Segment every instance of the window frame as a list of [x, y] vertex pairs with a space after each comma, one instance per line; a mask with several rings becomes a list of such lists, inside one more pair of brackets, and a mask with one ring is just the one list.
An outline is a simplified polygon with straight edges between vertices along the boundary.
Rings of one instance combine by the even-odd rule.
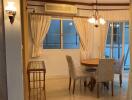
[[[80, 49], [80, 37], [79, 37], [79, 43], [78, 44], [79, 44], [79, 47], [78, 48], [64, 48], [63, 44], [64, 45], [63, 39], [64, 40], [64, 37], [63, 36], [64, 36], [64, 32], [63, 32], [63, 20], [70, 20], [73, 21], [73, 19], [72, 18], [60, 18], [60, 17], [52, 17], [51, 20], [60, 20], [60, 48], [45, 48], [43, 46], [44, 45], [44, 42], [43, 41], [44, 41], [44, 38], [42, 42], [41, 45], [43, 49], [46, 49], [46, 50], [53, 50], [54, 49], [56, 50], [56, 49], [66, 49], [67, 50], [67, 49]], [[76, 29], [76, 39], [77, 39], [77, 36], [79, 36], [79, 35]], [[76, 40], [76, 41], [78, 41]], [[75, 26], [74, 27], [75, 27]], [[46, 34], [47, 35], [47, 34]], [[77, 42], [76, 43], [77, 43]]]
[[[110, 21], [109, 24], [113, 23], [111, 24], [116, 23], [122, 23], [122, 30], [121, 28], [122, 34], [122, 41], [120, 42], [122, 42], [121, 46], [122, 50], [120, 51], [118, 51], [118, 53], [121, 52], [120, 58], [122, 55], [125, 55], [124, 62], [124, 66], [128, 66], [130, 65], [126, 65], [126, 60], [128, 59], [129, 55], [128, 53], [130, 53], [130, 48], [127, 49], [127, 53], [125, 53], [125, 40], [126, 42], [125, 33], [125, 29], [128, 29], [129, 34], [128, 32], [128, 38], [130, 34], [129, 29], [130, 25], [129, 27], [129, 22], [127, 21]], [[111, 59], [113, 56], [113, 51], [115, 47], [114, 45], [113, 47], [113, 24], [112, 26], [111, 30], [112, 29], [110, 33], [111, 35], [110, 37], [109, 35], [110, 40], [109, 38], [110, 42], [111, 43], [107, 42], [107, 41], [106, 39], [106, 43], [105, 50], [107, 47], [110, 51], [110, 52], [109, 54]], [[128, 39], [128, 44], [130, 47], [130, 42]], [[126, 23], [128, 23], [128, 26], [126, 26]], [[108, 35], [107, 33], [107, 38], [108, 40]], [[124, 68], [125, 70], [125, 67]]]

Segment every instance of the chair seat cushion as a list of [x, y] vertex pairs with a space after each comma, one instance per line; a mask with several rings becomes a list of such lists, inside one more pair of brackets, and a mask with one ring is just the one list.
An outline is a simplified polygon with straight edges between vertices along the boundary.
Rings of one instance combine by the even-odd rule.
[[116, 74], [120, 74], [122, 72], [122, 68], [119, 66], [114, 66], [114, 73]]
[[77, 78], [75, 79], [80, 78], [88, 78], [89, 76], [89, 78], [93, 76], [95, 73], [96, 69], [89, 69], [89, 71], [87, 70], [82, 69], [84, 68], [79, 67], [75, 69], [75, 74], [74, 78]]
[[91, 72], [95, 72], [96, 70], [96, 68], [89, 68], [87, 69], [86, 70], [86, 71]]
[[113, 68], [114, 70], [115, 75], [116, 74], [120, 74], [122, 71], [122, 65], [121, 67], [119, 63], [115, 63], [117, 64], [114, 64]]

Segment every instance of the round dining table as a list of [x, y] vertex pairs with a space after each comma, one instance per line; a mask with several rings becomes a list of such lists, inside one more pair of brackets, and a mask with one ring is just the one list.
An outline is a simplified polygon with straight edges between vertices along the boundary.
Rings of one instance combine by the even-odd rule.
[[86, 65], [88, 67], [97, 67], [99, 63], [99, 58], [92, 58], [90, 59], [82, 60], [81, 63], [82, 65]]

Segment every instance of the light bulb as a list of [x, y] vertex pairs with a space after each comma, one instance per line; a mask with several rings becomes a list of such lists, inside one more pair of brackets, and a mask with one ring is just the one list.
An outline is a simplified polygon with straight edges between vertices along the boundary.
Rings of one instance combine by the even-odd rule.
[[103, 25], [107, 22], [102, 18], [99, 18], [99, 23]]
[[100, 22], [96, 19], [95, 23], [94, 24], [95, 27], [98, 27], [99, 23]]
[[8, 2], [8, 4], [5, 9], [7, 11], [16, 11], [16, 7], [14, 6], [14, 2]]
[[97, 20], [93, 17], [92, 17], [88, 19], [88, 22], [94, 24], [96, 21]]
[[95, 24], [97, 25], [99, 22], [96, 18]]

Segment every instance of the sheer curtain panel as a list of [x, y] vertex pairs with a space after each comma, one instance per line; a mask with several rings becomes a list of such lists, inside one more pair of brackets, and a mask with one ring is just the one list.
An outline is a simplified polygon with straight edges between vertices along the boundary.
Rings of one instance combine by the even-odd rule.
[[77, 18], [73, 18], [75, 25], [76, 28], [80, 37], [80, 41], [81, 47], [80, 46], [81, 54], [81, 60], [88, 59], [86, 58], [91, 58], [92, 55], [90, 54], [93, 54], [93, 35], [94, 37], [93, 30], [93, 25], [89, 24], [87, 20], [87, 18], [79, 18], [75, 17]]
[[[88, 23], [87, 19], [88, 20], [87, 18], [73, 18], [76, 28], [80, 37], [80, 41], [81, 45], [80, 49], [81, 51], [81, 60], [92, 58], [96, 57], [94, 56], [95, 54], [97, 58], [101, 57], [100, 58], [104, 57], [104, 48], [105, 50], [106, 39], [108, 31], [108, 24], [98, 26], [100, 27], [98, 28], [94, 28], [94, 25], [93, 25], [89, 23]], [[95, 39], [98, 39], [99, 40], [97, 44], [95, 44]], [[98, 47], [100, 48], [95, 50], [95, 47], [98, 46], [100, 46]], [[100, 31], [96, 31], [100, 33], [96, 33], [95, 30], [99, 30]]]
[[128, 88], [127, 96], [127, 100], [132, 100], [132, 64], [131, 66], [132, 62], [132, 39], [131, 41], [132, 37], [132, 0], [131, 0], [130, 9], [129, 8], [130, 12], [129, 10], [130, 16], [129, 22], [130, 28], [129, 26], [130, 30], [129, 28], [130, 32], [130, 70], [129, 75]]
[[41, 48], [41, 44], [46, 35], [46, 34], [48, 31], [50, 24], [51, 17], [49, 16], [41, 15], [31, 14], [29, 18], [30, 18], [30, 27], [32, 42], [33, 46], [32, 53], [32, 57], [39, 57], [41, 53], [41, 50], [40, 52]]
[[108, 23], [107, 23], [103, 25], [98, 26], [100, 27], [100, 56], [99, 54], [100, 58], [104, 58], [105, 54], [104, 56], [105, 52], [105, 47], [107, 38], [108, 30]]

